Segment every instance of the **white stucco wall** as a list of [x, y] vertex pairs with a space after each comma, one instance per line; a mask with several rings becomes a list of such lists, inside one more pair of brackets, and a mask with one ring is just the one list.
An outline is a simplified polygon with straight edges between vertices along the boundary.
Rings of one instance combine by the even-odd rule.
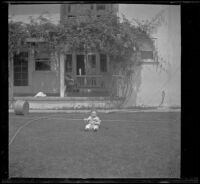
[[161, 71], [154, 65], [147, 64], [143, 64], [141, 72], [141, 84], [139, 88], [139, 91], [137, 95], [136, 104], [129, 103], [130, 106], [133, 105], [141, 106], [139, 105], [150, 106], [158, 106], [162, 99], [162, 91], [165, 91], [165, 99], [163, 105], [166, 106], [180, 106], [181, 104], [180, 97], [181, 99], [181, 94], [180, 85], [181, 81], [180, 76], [181, 51], [181, 47], [180, 16], [180, 6], [173, 6], [168, 7], [165, 11], [164, 18], [165, 16], [165, 20], [162, 26], [160, 27], [155, 35], [159, 54], [162, 58], [171, 65], [164, 65], [168, 72]]

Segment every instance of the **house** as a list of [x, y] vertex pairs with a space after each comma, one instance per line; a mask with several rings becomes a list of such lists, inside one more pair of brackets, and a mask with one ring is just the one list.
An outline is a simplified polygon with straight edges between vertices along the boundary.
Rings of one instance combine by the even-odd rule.
[[[63, 97], [67, 95], [77, 95], [81, 93], [87, 94], [87, 92], [94, 92], [99, 93], [100, 96], [108, 94], [106, 87], [110, 84], [105, 75], [111, 71], [109, 57], [103, 53], [99, 53], [95, 51], [87, 54], [79, 52], [67, 53], [62, 56], [54, 57], [43, 40], [30, 38], [26, 40], [30, 47], [22, 49], [20, 54], [14, 56], [13, 60], [14, 68], [13, 66], [14, 96], [31, 96], [41, 91], [45, 93], [49, 96], [58, 96]], [[97, 17], [105, 15], [107, 13], [112, 13], [116, 15], [118, 10], [118, 5], [116, 4], [62, 4], [60, 10], [60, 20], [61, 24], [65, 24], [65, 21], [69, 19], [79, 19], [80, 21], [84, 21], [84, 17], [87, 17], [89, 11], [93, 17]], [[145, 50], [147, 58], [149, 53]], [[69, 85], [71, 80], [71, 86]], [[73, 83], [75, 83], [73, 87]]]
[[[111, 83], [107, 76], [111, 73], [112, 69], [110, 66], [110, 59], [106, 54], [93, 51], [87, 54], [79, 52], [67, 53], [55, 56], [45, 44], [44, 40], [29, 38], [27, 41], [29, 48], [23, 48], [20, 53], [13, 57], [13, 85], [14, 96], [32, 96], [41, 91], [49, 96], [60, 97], [60, 99], [67, 97], [90, 97], [94, 96], [97, 97], [110, 96], [108, 89]], [[146, 41], [142, 41], [140, 46], [141, 62], [134, 70], [134, 74], [132, 77], [132, 88], [125, 104], [126, 107], [133, 106], [158, 106], [161, 99], [161, 95], [164, 89], [160, 88], [167, 77], [159, 77], [165, 73], [158, 74], [157, 69], [157, 62], [155, 55], [154, 45], [152, 45]], [[64, 25], [65, 21], [78, 19], [80, 22], [85, 20], [86, 16], [98, 17], [108, 13], [118, 14], [118, 4], [62, 4], [60, 8], [60, 22]], [[115, 80], [115, 96], [122, 97], [123, 93], [120, 86], [120, 75], [114, 75], [112, 76]], [[162, 35], [158, 38], [156, 34], [155, 44], [159, 43], [159, 49], [163, 46], [167, 53], [171, 53], [173, 56], [173, 50], [169, 51], [169, 50], [173, 44], [171, 38], [171, 41], [167, 43], [167, 50], [163, 43], [159, 42]], [[165, 29], [169, 32], [165, 38], [169, 39], [169, 35], [175, 31], [177, 37], [173, 39], [175, 40], [180, 37], [176, 31], [180, 28], [176, 27], [174, 31], [171, 27], [165, 25]], [[167, 19], [173, 26], [176, 22], [171, 15], [170, 19], [170, 14], [167, 10]], [[152, 97], [156, 90], [158, 92], [157, 96]], [[177, 49], [178, 47], [178, 42], [174, 41]], [[174, 13], [177, 10], [168, 9]], [[178, 63], [181, 58], [176, 58]], [[149, 103], [153, 98], [157, 99]], [[177, 12], [174, 16], [178, 16]]]
[[[95, 52], [85, 55], [82, 53], [69, 53], [63, 56], [53, 57], [51, 51], [47, 47], [44, 41], [36, 39], [31, 38], [26, 40], [30, 47], [22, 49], [20, 53], [14, 56], [13, 61], [13, 80], [14, 88], [13, 86], [14, 96], [32, 96], [37, 93], [41, 91], [47, 94], [47, 96], [58, 96], [62, 97], [66, 96], [67, 92], [85, 92], [93, 90], [93, 91], [102, 92], [100, 95], [107, 92], [105, 88], [105, 79], [103, 78], [104, 74], [109, 73], [109, 58], [104, 54]], [[87, 15], [88, 10], [92, 10], [92, 16], [100, 16], [106, 13], [111, 12], [115, 14], [117, 13], [117, 5], [105, 4], [86, 4], [82, 5], [78, 4], [61, 4], [60, 20], [63, 25], [66, 19], [78, 18], [82, 18]], [[75, 80], [74, 90], [70, 90], [70, 86], [67, 86], [67, 76], [70, 76], [72, 79], [72, 84]]]

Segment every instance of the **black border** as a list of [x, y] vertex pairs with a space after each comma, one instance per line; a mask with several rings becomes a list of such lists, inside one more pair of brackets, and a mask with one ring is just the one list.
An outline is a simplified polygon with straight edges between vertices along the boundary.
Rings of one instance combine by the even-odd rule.
[[[54, 182], [63, 183], [71, 183], [94, 182], [102, 183], [103, 182], [122, 183], [126, 182], [139, 183], [158, 183], [162, 182], [185, 183], [198, 183], [199, 159], [199, 147], [197, 135], [198, 135], [199, 121], [196, 116], [198, 113], [198, 103], [197, 105], [198, 94], [197, 90], [199, 85], [198, 78], [198, 68], [200, 52], [198, 51], [199, 47], [198, 37], [200, 33], [198, 26], [199, 22], [199, 18], [200, 6], [199, 2], [170, 1], [166, 2], [160, 1], [131, 1], [133, 2], [112, 1], [108, 2], [123, 4], [131, 3], [138, 4], [174, 4], [172, 5], [181, 4], [181, 105], [182, 103], [181, 112], [181, 179], [168, 179], [164, 178], [156, 179], [151, 178], [149, 179], [80, 179], [50, 179], [22, 178], [24, 179], [16, 178], [9, 179], [8, 176], [8, 64], [7, 60], [8, 56], [8, 40], [8, 3], [17, 4], [29, 4], [31, 3], [48, 4], [52, 3], [49, 1], [25, 1], [20, 1], [19, 3], [15, 1], [2, 2], [0, 11], [1, 15], [1, 64], [0, 62], [1, 75], [1, 134], [3, 142], [1, 149], [1, 156], [2, 160], [1, 165], [1, 179], [3, 183], [38, 183], [43, 182], [56, 183]], [[58, 4], [65, 3], [64, 1], [54, 1], [52, 4]], [[89, 1], [77, 1], [80, 3], [89, 3]], [[92, 1], [95, 3], [103, 3], [98, 1]], [[72, 3], [74, 1], [67, 1]]]
[[0, 59], [1, 57], [0, 64], [0, 69], [1, 73], [0, 77], [1, 83], [0, 81], [1, 87], [0, 86], [1, 96], [1, 101], [0, 105], [1, 109], [0, 111], [1, 117], [0, 121], [1, 127], [1, 159], [2, 157], [1, 166], [1, 177], [3, 178], [7, 178], [8, 176], [8, 61], [7, 63], [8, 57], [8, 11], [7, 4], [3, 3], [2, 3], [0, 8], [1, 22], [1, 33], [0, 35], [1, 37], [0, 41], [1, 45], [1, 50]]
[[182, 26], [181, 33], [182, 42], [181, 67], [181, 99], [182, 103], [181, 124], [181, 177], [184, 178], [197, 177], [199, 168], [199, 153], [198, 140], [197, 136], [198, 134], [199, 122], [196, 116], [198, 113], [198, 106], [197, 101], [194, 99], [199, 97], [195, 95], [198, 81], [198, 69], [199, 63], [197, 61], [200, 55], [200, 53], [198, 50], [198, 37], [199, 35], [198, 14], [200, 11], [200, 4], [183, 4], [181, 7], [181, 28]]

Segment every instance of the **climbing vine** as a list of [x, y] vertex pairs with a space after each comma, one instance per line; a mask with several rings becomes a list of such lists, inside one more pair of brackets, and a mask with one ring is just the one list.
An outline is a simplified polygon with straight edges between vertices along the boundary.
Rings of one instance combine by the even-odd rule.
[[[119, 84], [121, 91], [121, 95], [124, 102], [133, 90], [131, 81], [136, 68], [141, 60], [139, 52], [141, 43], [146, 42], [153, 46], [153, 41], [151, 37], [151, 31], [161, 23], [160, 15], [158, 15], [150, 22], [141, 22], [136, 19], [137, 25], [134, 24], [123, 16], [122, 20], [116, 16], [111, 14], [107, 14], [96, 19], [89, 15], [83, 22], [78, 19], [74, 20], [67, 20], [64, 25], [60, 24], [54, 24], [47, 18], [40, 16], [36, 19], [31, 18], [30, 23], [15, 22], [11, 20], [9, 22], [9, 61], [14, 52], [19, 51], [20, 48], [24, 46], [28, 46], [26, 41], [28, 38], [43, 39], [49, 46], [52, 50], [58, 53], [62, 52], [63, 53], [77, 51], [81, 51], [86, 53], [96, 51], [109, 55], [112, 70], [110, 74], [111, 84], [109, 87], [111, 98], [115, 96], [114, 91], [116, 90], [113, 86]], [[116, 74], [118, 77], [111, 77]], [[160, 20], [158, 22], [156, 25], [156, 20]]]

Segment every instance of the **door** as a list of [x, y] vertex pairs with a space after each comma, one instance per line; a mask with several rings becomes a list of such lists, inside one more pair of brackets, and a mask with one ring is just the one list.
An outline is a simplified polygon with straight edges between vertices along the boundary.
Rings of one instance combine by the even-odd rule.
[[77, 55], [76, 63], [77, 61], [76, 74], [79, 75], [85, 75], [85, 56], [83, 55]]

